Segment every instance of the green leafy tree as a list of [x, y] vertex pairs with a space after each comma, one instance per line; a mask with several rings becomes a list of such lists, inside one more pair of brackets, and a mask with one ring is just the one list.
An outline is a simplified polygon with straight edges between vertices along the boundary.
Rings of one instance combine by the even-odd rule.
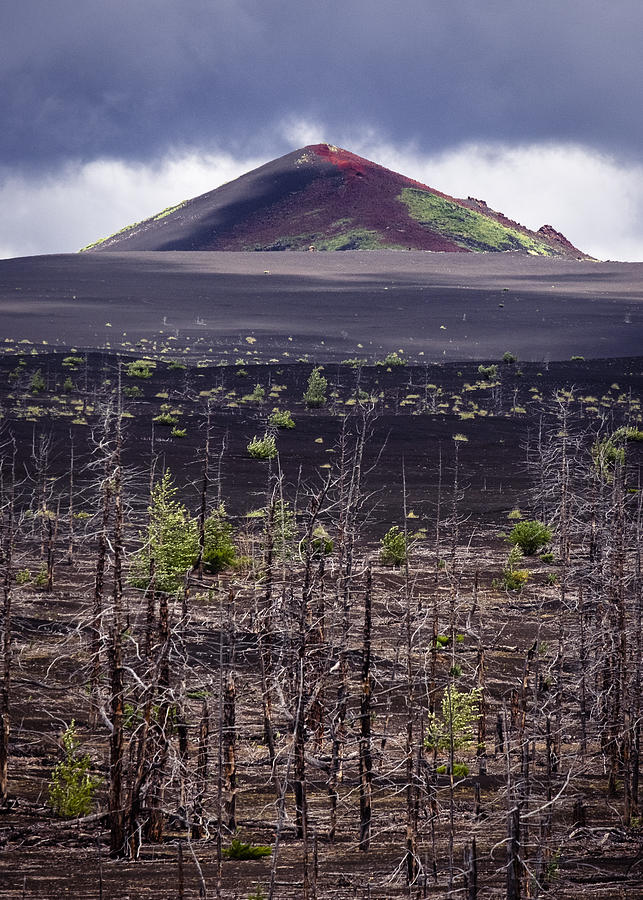
[[207, 573], [216, 574], [233, 565], [236, 559], [236, 550], [233, 537], [234, 530], [227, 517], [223, 502], [211, 514], [205, 521], [205, 535], [203, 559], [203, 567]]
[[502, 577], [499, 579], [494, 579], [491, 585], [497, 588], [502, 588], [509, 590], [520, 592], [529, 579], [529, 570], [517, 567], [524, 556], [520, 547], [517, 543], [512, 548], [509, 554], [506, 565], [502, 571]]
[[63, 747], [65, 758], [54, 767], [49, 786], [49, 803], [58, 815], [69, 818], [87, 815], [91, 811], [94, 793], [101, 780], [90, 775], [91, 761], [89, 755], [79, 754], [74, 719], [62, 735]]
[[37, 394], [42, 392], [45, 390], [46, 386], [45, 382], [43, 378], [40, 370], [37, 370], [32, 376], [30, 383], [30, 390], [32, 394]]
[[289, 410], [281, 410], [277, 408], [274, 408], [270, 417], [269, 418], [269, 425], [275, 428], [293, 429], [295, 427], [295, 423]]
[[248, 453], [252, 459], [267, 460], [277, 457], [277, 449], [274, 435], [266, 433], [263, 437], [259, 438], [255, 435], [252, 440], [248, 443], [247, 448]]
[[304, 400], [307, 406], [311, 408], [320, 407], [326, 403], [327, 379], [321, 373], [322, 367], [315, 367], [312, 371], [309, 377], [306, 391], [304, 395]]
[[441, 703], [441, 714], [439, 718], [436, 712], [429, 712], [425, 734], [425, 746], [430, 750], [436, 749], [446, 751], [463, 749], [472, 745], [475, 739], [474, 728], [480, 716], [480, 706], [481, 692], [479, 688], [474, 688], [469, 691], [460, 691], [453, 685], [449, 685], [445, 691]]
[[180, 589], [186, 574], [194, 564], [199, 552], [197, 523], [189, 515], [185, 507], [176, 497], [177, 491], [170, 473], [167, 469], [161, 480], [154, 487], [149, 508], [149, 523], [144, 545], [134, 559], [132, 583], [139, 587], [147, 587], [150, 582], [150, 561], [154, 559], [154, 574], [156, 590], [174, 592]]
[[516, 523], [509, 535], [509, 542], [513, 545], [519, 547], [523, 554], [530, 556], [535, 554], [541, 548], [550, 542], [553, 532], [542, 523], [536, 520], [524, 520]]
[[398, 526], [392, 526], [382, 539], [380, 543], [380, 561], [382, 565], [397, 566], [401, 565], [406, 561], [408, 549], [405, 535]]

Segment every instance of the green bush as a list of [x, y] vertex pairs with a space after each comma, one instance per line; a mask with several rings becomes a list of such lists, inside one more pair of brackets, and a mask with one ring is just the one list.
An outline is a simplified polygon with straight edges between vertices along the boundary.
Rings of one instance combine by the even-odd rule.
[[266, 434], [261, 438], [254, 436], [247, 446], [247, 450], [251, 458], [262, 460], [269, 460], [277, 457], [277, 449], [274, 435]]
[[497, 365], [493, 364], [488, 366], [480, 365], [478, 367], [478, 374], [487, 379], [491, 380], [497, 377], [498, 370]]
[[153, 371], [156, 365], [152, 360], [136, 360], [129, 363], [126, 368], [126, 374], [130, 377], [134, 377], [148, 379], [152, 377]]
[[62, 362], [62, 368], [69, 368], [74, 370], [80, 365], [84, 362], [84, 358], [76, 356], [71, 355], [64, 358]]
[[503, 588], [509, 590], [520, 592], [523, 586], [527, 583], [529, 576], [528, 570], [518, 568], [518, 565], [523, 555], [521, 548], [515, 544], [509, 554], [507, 562], [500, 579], [493, 579], [492, 586], [497, 589]]
[[164, 426], [170, 427], [178, 424], [178, 418], [170, 413], [166, 412], [163, 412], [153, 418], [154, 423]]
[[520, 592], [529, 579], [529, 574], [528, 570], [522, 569], [504, 569], [499, 583], [494, 580], [494, 586], [503, 588], [506, 590]]
[[518, 359], [516, 355], [508, 351], [503, 354], [502, 360], [503, 364], [507, 365], [511, 365], [517, 363]]
[[227, 518], [224, 504], [220, 504], [205, 521], [205, 532], [204, 541], [203, 564], [205, 571], [211, 574], [217, 574], [235, 564], [236, 558], [236, 550], [233, 538], [233, 528]]
[[295, 427], [295, 423], [289, 410], [279, 410], [278, 408], [274, 408], [270, 417], [269, 418], [269, 425], [276, 428], [281, 428], [292, 429]]
[[133, 399], [143, 396], [143, 392], [138, 385], [132, 385], [123, 387], [123, 394], [127, 397]]
[[523, 554], [529, 556], [533, 555], [542, 547], [549, 543], [552, 537], [552, 531], [542, 523], [536, 520], [524, 520], [516, 523], [509, 535], [508, 539], [511, 544], [519, 547]]
[[250, 402], [263, 403], [265, 396], [265, 390], [260, 384], [256, 384], [256, 385], [252, 393], [243, 396], [242, 399], [243, 401]]
[[326, 402], [327, 379], [321, 375], [322, 367], [315, 367], [312, 371], [308, 379], [307, 388], [303, 398], [307, 406], [311, 408], [315, 408], [323, 406]]
[[32, 394], [37, 394], [42, 392], [45, 390], [46, 386], [45, 382], [43, 378], [40, 370], [37, 370], [32, 376], [30, 383], [30, 390]]
[[[468, 776], [470, 770], [466, 764], [454, 762], [453, 769], [453, 775], [457, 778], [463, 778]], [[437, 774], [449, 774], [449, 766], [445, 765], [441, 765], [436, 768]]]
[[69, 726], [62, 735], [62, 741], [65, 758], [55, 766], [51, 774], [51, 781], [49, 785], [49, 803], [58, 815], [68, 818], [73, 818], [86, 815], [91, 811], [94, 792], [101, 780], [94, 778], [89, 774], [91, 763], [89, 755], [79, 755], [74, 720], [72, 720]]
[[171, 432], [171, 436], [177, 438], [185, 438], [187, 435], [187, 429], [174, 426]]
[[242, 841], [237, 838], [233, 838], [228, 846], [223, 849], [223, 854], [226, 859], [243, 860], [254, 860], [264, 858], [271, 855], [272, 849], [270, 846], [262, 845], [256, 845]]
[[380, 542], [380, 561], [382, 565], [399, 566], [403, 564], [407, 558], [407, 543], [405, 535], [397, 526], [392, 526], [384, 536]]
[[168, 370], [173, 371], [182, 371], [186, 370], [186, 365], [178, 361], [173, 360], [168, 365]]
[[151, 502], [149, 509], [149, 522], [147, 532], [141, 536], [144, 545], [134, 558], [132, 568], [131, 582], [135, 587], [147, 588], [150, 583], [150, 560], [154, 560], [156, 590], [174, 593], [181, 588], [185, 575], [193, 566], [198, 556], [199, 548], [197, 524], [190, 517], [186, 509], [176, 498], [177, 490], [173, 483], [171, 472], [167, 469], [161, 480], [153, 488]]
[[15, 583], [20, 586], [27, 584], [31, 581], [31, 571], [27, 568], [17, 572], [15, 576]]
[[635, 428], [623, 426], [617, 429], [609, 436], [594, 443], [591, 452], [595, 468], [599, 477], [608, 482], [613, 480], [614, 469], [625, 464], [625, 447], [626, 443], [643, 441], [643, 433]]
[[452, 745], [455, 751], [469, 746], [473, 741], [473, 729], [480, 716], [480, 704], [481, 692], [479, 688], [474, 688], [469, 691], [459, 691], [456, 687], [451, 685], [445, 690], [441, 703], [441, 718], [434, 712], [428, 712], [424, 743], [426, 748], [450, 751]]
[[406, 361], [399, 355], [397, 351], [389, 352], [383, 360], [376, 364], [384, 367], [398, 367], [406, 365]]

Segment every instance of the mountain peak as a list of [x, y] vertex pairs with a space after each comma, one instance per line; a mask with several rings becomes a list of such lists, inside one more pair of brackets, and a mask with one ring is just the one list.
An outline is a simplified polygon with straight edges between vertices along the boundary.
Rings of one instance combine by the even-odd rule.
[[471, 197], [461, 201], [331, 143], [318, 143], [295, 150], [201, 196], [185, 201], [84, 249], [96, 251], [157, 250], [278, 250], [415, 249], [446, 252], [515, 251], [545, 256], [586, 257], [549, 224], [534, 232], [489, 208], [485, 202]]

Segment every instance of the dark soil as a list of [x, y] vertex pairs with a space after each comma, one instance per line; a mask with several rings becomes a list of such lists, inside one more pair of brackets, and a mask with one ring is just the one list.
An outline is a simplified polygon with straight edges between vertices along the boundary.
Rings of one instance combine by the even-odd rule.
[[373, 251], [336, 253], [150, 253], [58, 255], [0, 261], [0, 314], [4, 338], [63, 346], [155, 351], [218, 362], [243, 357], [249, 362], [290, 361], [303, 357], [320, 363], [365, 356], [370, 363], [399, 348], [416, 363], [456, 360], [497, 360], [508, 350], [528, 361], [566, 360], [575, 355], [598, 359], [639, 355], [643, 344], [643, 264], [601, 263], [541, 259], [513, 254], [444, 254]]
[[[330, 738], [306, 743], [311, 821], [318, 838], [319, 898], [445, 897], [447, 888], [450, 787], [448, 774], [438, 776], [435, 843], [426, 810], [420, 822], [420, 857], [427, 874], [410, 893], [400, 873], [405, 841], [404, 742], [406, 730], [405, 583], [403, 573], [378, 565], [378, 542], [391, 524], [403, 524], [402, 471], [406, 480], [408, 528], [414, 536], [411, 576], [417, 696], [422, 698], [435, 609], [440, 634], [448, 633], [450, 614], [461, 638], [438, 658], [438, 681], [445, 684], [454, 663], [473, 684], [479, 641], [486, 651], [488, 774], [479, 776], [474, 749], [462, 751], [470, 769], [453, 794], [455, 890], [463, 891], [462, 852], [473, 836], [478, 844], [479, 898], [505, 897], [506, 755], [493, 743], [497, 713], [509, 716], [534, 641], [539, 651], [530, 676], [529, 722], [534, 726], [532, 809], [557, 796], [550, 821], [540, 813], [529, 820], [530, 866], [538, 866], [538, 847], [545, 851], [550, 897], [635, 898], [643, 893], [641, 826], [623, 827], [623, 784], [609, 797], [595, 709], [588, 720], [588, 752], [580, 754], [577, 591], [561, 603], [560, 561], [525, 560], [531, 581], [521, 594], [493, 587], [507, 560], [510, 510], [535, 515], [533, 459], [540, 432], [555, 428], [554, 408], [562, 390], [579, 463], [591, 473], [593, 440], [624, 423], [641, 428], [643, 314], [640, 267], [506, 258], [418, 254], [156, 254], [50, 257], [0, 262], [0, 303], [5, 341], [0, 363], [3, 453], [7, 461], [10, 435], [16, 440], [20, 495], [30, 513], [22, 519], [14, 569], [37, 573], [42, 566], [35, 467], [41, 440], [51, 439], [46, 481], [65, 507], [72, 435], [77, 476], [75, 511], [96, 512], [95, 474], [89, 471], [102, 404], [118, 382], [118, 364], [149, 355], [157, 360], [148, 379], [124, 374], [127, 547], [136, 550], [148, 500], [150, 459], [170, 468], [191, 512], [197, 511], [207, 403], [212, 405], [214, 454], [221, 448], [221, 492], [244, 552], [260, 545], [260, 521], [246, 515], [264, 506], [270, 464], [249, 459], [246, 443], [263, 432], [273, 407], [291, 410], [296, 428], [276, 433], [286, 496], [302, 511], [336, 459], [342, 427], [361, 403], [374, 403], [375, 415], [366, 452], [364, 505], [357, 559], [360, 580], [368, 562], [374, 571], [373, 653], [375, 762], [374, 838], [368, 854], [358, 850], [359, 773], [357, 760], [363, 581], [355, 593], [349, 628], [350, 734], [335, 843], [327, 836]], [[97, 791], [97, 818], [70, 825], [54, 816], [47, 802], [47, 785], [60, 754], [60, 733], [73, 717], [96, 776], [108, 775], [108, 730], [87, 727], [88, 625], [95, 567], [96, 519], [77, 519], [73, 565], [65, 564], [67, 531], [60, 529], [53, 594], [29, 582], [14, 586], [14, 667], [9, 806], [0, 813], [0, 898], [69, 897], [117, 899], [178, 897], [177, 843], [184, 842], [186, 899], [199, 896], [196, 871], [171, 785], [165, 839], [145, 846], [138, 862], [113, 861], [107, 857], [106, 782]], [[235, 644], [238, 735], [238, 821], [242, 839], [273, 845], [277, 815], [262, 731], [257, 649], [264, 587], [243, 572], [192, 578], [189, 627], [171, 660], [173, 685], [186, 678], [190, 723], [190, 765], [194, 765], [201, 698], [208, 696], [215, 717], [222, 635], [227, 663]], [[543, 735], [562, 620], [569, 643], [562, 667], [564, 707], [561, 773], [549, 776]], [[285, 665], [283, 684], [289, 703], [295, 676], [296, 611], [288, 591], [301, 583], [296, 555], [288, 583], [275, 582], [282, 605], [274, 639]], [[332, 710], [337, 688], [329, 667], [336, 657], [341, 611], [335, 596], [336, 562], [329, 560], [325, 588], [327, 634], [312, 656], [324, 670], [325, 701]], [[289, 793], [276, 897], [302, 897], [302, 843], [294, 837], [293, 802]], [[241, 900], [268, 883], [270, 862], [224, 862], [222, 897]], [[329, 398], [321, 409], [308, 409], [302, 399], [313, 363], [323, 363]], [[214, 827], [209, 837], [192, 844], [212, 897], [217, 883]], [[128, 633], [138, 640], [146, 613], [140, 595], [127, 585]], [[292, 722], [277, 702], [281, 773], [286, 769]], [[628, 448], [629, 497], [640, 487], [641, 442]], [[453, 519], [436, 550], [434, 530], [441, 470], [443, 520]], [[170, 427], [152, 423], [167, 404], [186, 436], [172, 436]], [[407, 366], [373, 365], [389, 352], [402, 349]], [[206, 804], [211, 816], [216, 804], [216, 782], [211, 777]], [[574, 822], [574, 802], [585, 801], [585, 825]], [[493, 379], [478, 371], [480, 360], [498, 365]], [[247, 399], [258, 383], [266, 390], [263, 402]], [[481, 791], [482, 814], [474, 817], [475, 784]], [[366, 357], [366, 366], [341, 365], [341, 359]], [[135, 641], [127, 642], [128, 661], [137, 666]], [[600, 637], [600, 620], [589, 616], [586, 626]], [[34, 394], [31, 380], [38, 371], [45, 385]], [[508, 349], [520, 357], [514, 364], [499, 361]], [[452, 544], [454, 497], [458, 539]], [[452, 551], [458, 559], [456, 580], [449, 561]]]

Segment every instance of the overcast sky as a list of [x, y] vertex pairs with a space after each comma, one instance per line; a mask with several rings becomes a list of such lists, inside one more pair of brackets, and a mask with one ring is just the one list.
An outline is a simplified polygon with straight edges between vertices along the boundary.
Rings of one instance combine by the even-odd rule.
[[210, 189], [274, 157], [311, 142], [326, 141], [341, 145], [456, 196], [474, 195], [532, 228], [551, 223], [581, 248], [602, 258], [643, 260], [643, 3], [639, 0], [369, 0], [328, 0], [314, 4], [281, 0], [15, 0], [0, 8], [0, 257], [72, 250], [174, 203]]

